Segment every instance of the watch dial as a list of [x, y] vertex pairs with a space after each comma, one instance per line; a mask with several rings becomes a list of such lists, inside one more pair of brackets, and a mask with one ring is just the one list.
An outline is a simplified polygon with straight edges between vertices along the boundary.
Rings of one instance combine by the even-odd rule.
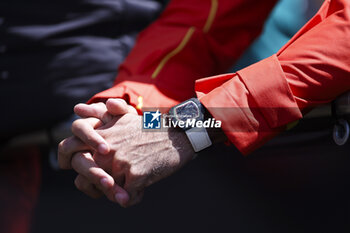
[[178, 120], [185, 121], [188, 119], [197, 119], [200, 115], [199, 109], [197, 105], [194, 102], [190, 101], [188, 102], [186, 102], [176, 107], [175, 112], [176, 117]]

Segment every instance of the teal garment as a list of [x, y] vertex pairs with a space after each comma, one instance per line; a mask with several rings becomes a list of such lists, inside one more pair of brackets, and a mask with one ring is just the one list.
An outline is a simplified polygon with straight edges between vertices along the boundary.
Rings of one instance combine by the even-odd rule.
[[266, 22], [262, 33], [244, 54], [243, 54], [234, 67], [232, 71], [236, 71], [259, 61], [272, 55], [278, 51], [283, 45], [287, 43], [294, 34], [316, 13], [319, 7], [315, 4], [313, 0], [280, 0], [274, 9]]

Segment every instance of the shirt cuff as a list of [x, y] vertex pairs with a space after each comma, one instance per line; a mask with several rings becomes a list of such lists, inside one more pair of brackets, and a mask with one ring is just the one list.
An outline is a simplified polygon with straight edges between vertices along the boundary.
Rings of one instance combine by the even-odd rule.
[[277, 57], [274, 55], [233, 74], [227, 74], [203, 79], [196, 82], [196, 93], [200, 100], [216, 120], [221, 120], [223, 130], [231, 142], [244, 154], [248, 154], [261, 146], [284, 129], [286, 124], [300, 119], [302, 115], [291, 91]]
[[170, 108], [180, 102], [168, 97], [164, 94], [153, 84], [145, 83], [134, 81], [123, 81], [116, 84], [112, 87], [104, 91], [97, 94], [91, 98], [88, 102], [88, 104], [98, 102], [104, 102], [110, 98], [122, 98], [126, 100], [129, 104], [133, 106], [141, 113], [143, 108], [155, 108], [153, 107], [162, 108]]

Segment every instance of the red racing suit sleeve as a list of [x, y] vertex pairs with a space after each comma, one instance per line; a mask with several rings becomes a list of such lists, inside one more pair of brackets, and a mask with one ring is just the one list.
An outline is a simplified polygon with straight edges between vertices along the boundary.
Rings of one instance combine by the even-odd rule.
[[247, 154], [256, 149], [281, 131], [285, 129], [286, 124], [297, 120], [312, 107], [329, 102], [341, 94], [350, 90], [350, 0], [329, 0], [324, 2], [320, 10], [277, 54], [241, 70], [234, 74], [227, 74], [203, 79], [196, 82], [196, 91], [201, 101], [209, 110], [215, 118], [222, 121], [222, 128], [229, 139], [243, 154]]
[[200, 78], [206, 77], [226, 72], [252, 42], [260, 33], [264, 22], [277, 0], [172, 0], [158, 19], [140, 34], [133, 49], [120, 67], [113, 87], [94, 96], [89, 102], [103, 101], [108, 98], [124, 98], [139, 109], [143, 107], [170, 107], [180, 102], [195, 96], [195, 81]]
[[200, 78], [224, 72], [240, 55], [260, 32], [265, 19], [276, 1], [236, 0], [173, 0], [158, 20], [141, 33], [134, 48], [119, 70], [119, 74], [113, 87], [94, 96], [89, 102], [94, 102], [116, 97], [128, 99], [131, 104], [138, 107], [170, 107], [193, 96], [195, 90], [202, 103], [206, 106], [215, 118], [222, 121], [222, 128], [231, 142], [244, 154], [253, 151], [284, 129], [285, 125], [302, 117], [302, 113], [317, 105], [329, 102], [337, 96], [350, 89], [350, 15], [349, 2], [345, 0], [326, 1], [316, 15], [275, 55], [235, 73], [211, 77], [195, 81]]

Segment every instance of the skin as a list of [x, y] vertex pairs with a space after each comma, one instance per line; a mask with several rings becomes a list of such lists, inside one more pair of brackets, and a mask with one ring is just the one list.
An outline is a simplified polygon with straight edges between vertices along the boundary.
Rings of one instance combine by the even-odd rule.
[[142, 131], [141, 116], [138, 116], [135, 109], [127, 105], [124, 100], [112, 99], [107, 101], [106, 106], [102, 103], [90, 105], [81, 104], [76, 106], [75, 112], [83, 118], [73, 122], [72, 131], [75, 136], [68, 138], [61, 142], [59, 146], [59, 164], [62, 169], [74, 169], [78, 174], [75, 183], [78, 189], [90, 196], [95, 198], [104, 194], [110, 200], [118, 203], [125, 208], [141, 201], [145, 188], [175, 172], [192, 159], [195, 154], [191, 145], [183, 131], [174, 129], [163, 132], [157, 132], [153, 133]]
[[[59, 146], [59, 164], [62, 169], [73, 169], [79, 173], [74, 183], [79, 190], [94, 198], [104, 195], [109, 199], [125, 207], [132, 205], [140, 201], [146, 187], [171, 174], [191, 160], [194, 154], [192, 147], [183, 132], [172, 130], [156, 133], [146, 133], [141, 130], [140, 118], [137, 114], [135, 109], [127, 105], [122, 99], [109, 99], [106, 104], [100, 103], [90, 105], [80, 104], [75, 107], [75, 113], [83, 118], [74, 122], [72, 126], [73, 136], [62, 141]], [[226, 137], [221, 133], [213, 136], [215, 142], [225, 141]], [[323, 0], [311, 0], [319, 5], [323, 4]]]

